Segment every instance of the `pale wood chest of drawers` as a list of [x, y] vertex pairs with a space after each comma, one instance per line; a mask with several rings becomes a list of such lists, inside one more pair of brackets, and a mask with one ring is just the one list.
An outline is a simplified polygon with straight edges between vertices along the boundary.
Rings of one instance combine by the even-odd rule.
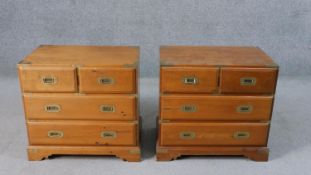
[[128, 161], [140, 161], [139, 130], [139, 100], [138, 96], [139, 58], [139, 47], [115, 46], [63, 46], [43, 45], [38, 48], [17, 65], [24, 105], [25, 115], [29, 141], [28, 152], [29, 160], [41, 160], [55, 154], [90, 155], [114, 155]]
[[267, 145], [275, 91], [278, 73], [278, 67], [268, 55], [258, 48], [254, 47], [234, 47], [182, 46], [164, 46], [160, 48], [160, 58], [161, 62], [160, 73], [160, 110], [158, 128], [157, 160], [163, 161], [175, 159], [183, 155], [243, 155], [251, 159], [259, 161], [267, 161], [269, 152]]

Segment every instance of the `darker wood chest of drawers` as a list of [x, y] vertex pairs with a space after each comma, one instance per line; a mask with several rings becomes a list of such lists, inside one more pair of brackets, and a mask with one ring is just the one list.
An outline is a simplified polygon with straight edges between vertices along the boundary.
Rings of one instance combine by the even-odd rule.
[[139, 48], [135, 47], [119, 46], [64, 46], [42, 45], [18, 64], [18, 69], [21, 88], [23, 98], [26, 122], [29, 141], [28, 152], [29, 160], [40, 160], [54, 154], [111, 155], [115, 155], [123, 159], [130, 161], [140, 161], [139, 134], [139, 112], [138, 108], [139, 104], [138, 93], [138, 71]]
[[200, 46], [163, 46], [160, 50], [160, 59], [161, 63], [160, 72], [160, 111], [158, 125], [158, 133], [157, 160], [171, 160], [183, 155], [243, 155], [257, 161], [267, 161], [269, 152], [267, 145], [271, 117], [278, 73], [278, 67], [268, 55], [258, 48], [254, 47], [232, 47]]

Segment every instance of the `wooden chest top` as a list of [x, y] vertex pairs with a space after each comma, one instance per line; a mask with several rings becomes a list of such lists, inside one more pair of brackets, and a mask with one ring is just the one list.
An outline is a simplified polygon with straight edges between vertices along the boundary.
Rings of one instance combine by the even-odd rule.
[[137, 64], [139, 57], [139, 47], [127, 46], [92, 46], [64, 45], [42, 45], [34, 51], [21, 62], [25, 64], [38, 65], [70, 65], [93, 66], [104, 66], [115, 67], [132, 66]]
[[162, 66], [217, 66], [240, 67], [277, 67], [277, 64], [266, 54], [259, 48], [255, 47], [238, 47], [232, 46], [228, 47], [222, 46], [162, 46], [160, 49], [160, 58]]

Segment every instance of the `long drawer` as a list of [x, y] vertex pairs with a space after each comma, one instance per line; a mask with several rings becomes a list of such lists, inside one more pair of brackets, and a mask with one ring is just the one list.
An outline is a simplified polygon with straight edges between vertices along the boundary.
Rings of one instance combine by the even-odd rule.
[[164, 146], [195, 145], [199, 146], [208, 145], [213, 146], [217, 145], [230, 146], [241, 146], [245, 145], [252, 146], [265, 146], [267, 143], [268, 132], [269, 124], [267, 123], [160, 123], [160, 144]]
[[51, 93], [29, 93], [31, 94], [24, 93], [24, 102], [25, 112], [27, 119], [46, 119], [53, 120], [58, 119], [65, 120], [63, 119], [77, 120], [82, 119], [89, 120], [93, 119], [98, 120], [119, 120], [123, 121], [128, 120], [136, 120], [137, 116], [136, 101], [136, 96], [132, 95], [105, 95], [101, 94], [93, 95], [69, 94]]
[[115, 123], [92, 121], [85, 121], [81, 122], [75, 121], [46, 121], [42, 122], [32, 121], [27, 121], [28, 129], [29, 141], [31, 145], [136, 145], [137, 139], [136, 140], [137, 130], [137, 124], [133, 123]]
[[270, 120], [273, 100], [273, 96], [233, 96], [203, 95], [162, 95], [160, 101], [160, 119], [165, 120], [212, 120], [241, 121]]

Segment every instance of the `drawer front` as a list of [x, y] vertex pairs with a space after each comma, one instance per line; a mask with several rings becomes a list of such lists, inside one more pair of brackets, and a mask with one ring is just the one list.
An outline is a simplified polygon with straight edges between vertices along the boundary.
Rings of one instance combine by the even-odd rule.
[[27, 121], [28, 128], [28, 132], [30, 145], [99, 145], [136, 145], [136, 134], [137, 124], [131, 123], [108, 123], [95, 121], [93, 122], [60, 122], [62, 121], [37, 122]]
[[26, 117], [29, 119], [47, 119], [51, 120], [56, 119], [68, 119], [72, 120], [77, 119], [84, 119], [88, 120], [92, 119], [99, 120], [136, 120], [136, 97], [132, 95], [87, 95], [65, 94], [46, 94], [34, 93], [32, 94], [24, 94], [24, 102]]
[[80, 92], [87, 93], [136, 93], [136, 69], [130, 68], [104, 68], [86, 67], [82, 67], [78, 69], [79, 75], [79, 86]]
[[161, 119], [172, 120], [225, 120], [229, 121], [240, 120], [248, 121], [259, 120], [270, 120], [273, 100], [273, 96], [230, 96], [188, 95], [165, 95], [161, 97], [160, 105], [161, 103]]
[[20, 66], [19, 69], [19, 76], [22, 89], [25, 92], [73, 92], [77, 91], [76, 71], [74, 67], [44, 67], [24, 66]]
[[162, 67], [161, 70], [161, 92], [164, 93], [190, 93], [188, 92], [195, 93], [213, 93], [217, 91], [218, 73], [218, 68], [199, 68], [173, 67]]
[[267, 144], [267, 140], [269, 124], [267, 123], [161, 123], [160, 126], [160, 133], [161, 131], [160, 139], [161, 145], [166, 146], [191, 145], [209, 145], [213, 146], [218, 145], [232, 145], [239, 146], [243, 145], [256, 146], [264, 146]]
[[220, 91], [223, 93], [274, 93], [275, 91], [276, 84], [277, 78], [277, 74], [278, 70], [274, 68], [222, 68], [221, 70], [220, 81]]

